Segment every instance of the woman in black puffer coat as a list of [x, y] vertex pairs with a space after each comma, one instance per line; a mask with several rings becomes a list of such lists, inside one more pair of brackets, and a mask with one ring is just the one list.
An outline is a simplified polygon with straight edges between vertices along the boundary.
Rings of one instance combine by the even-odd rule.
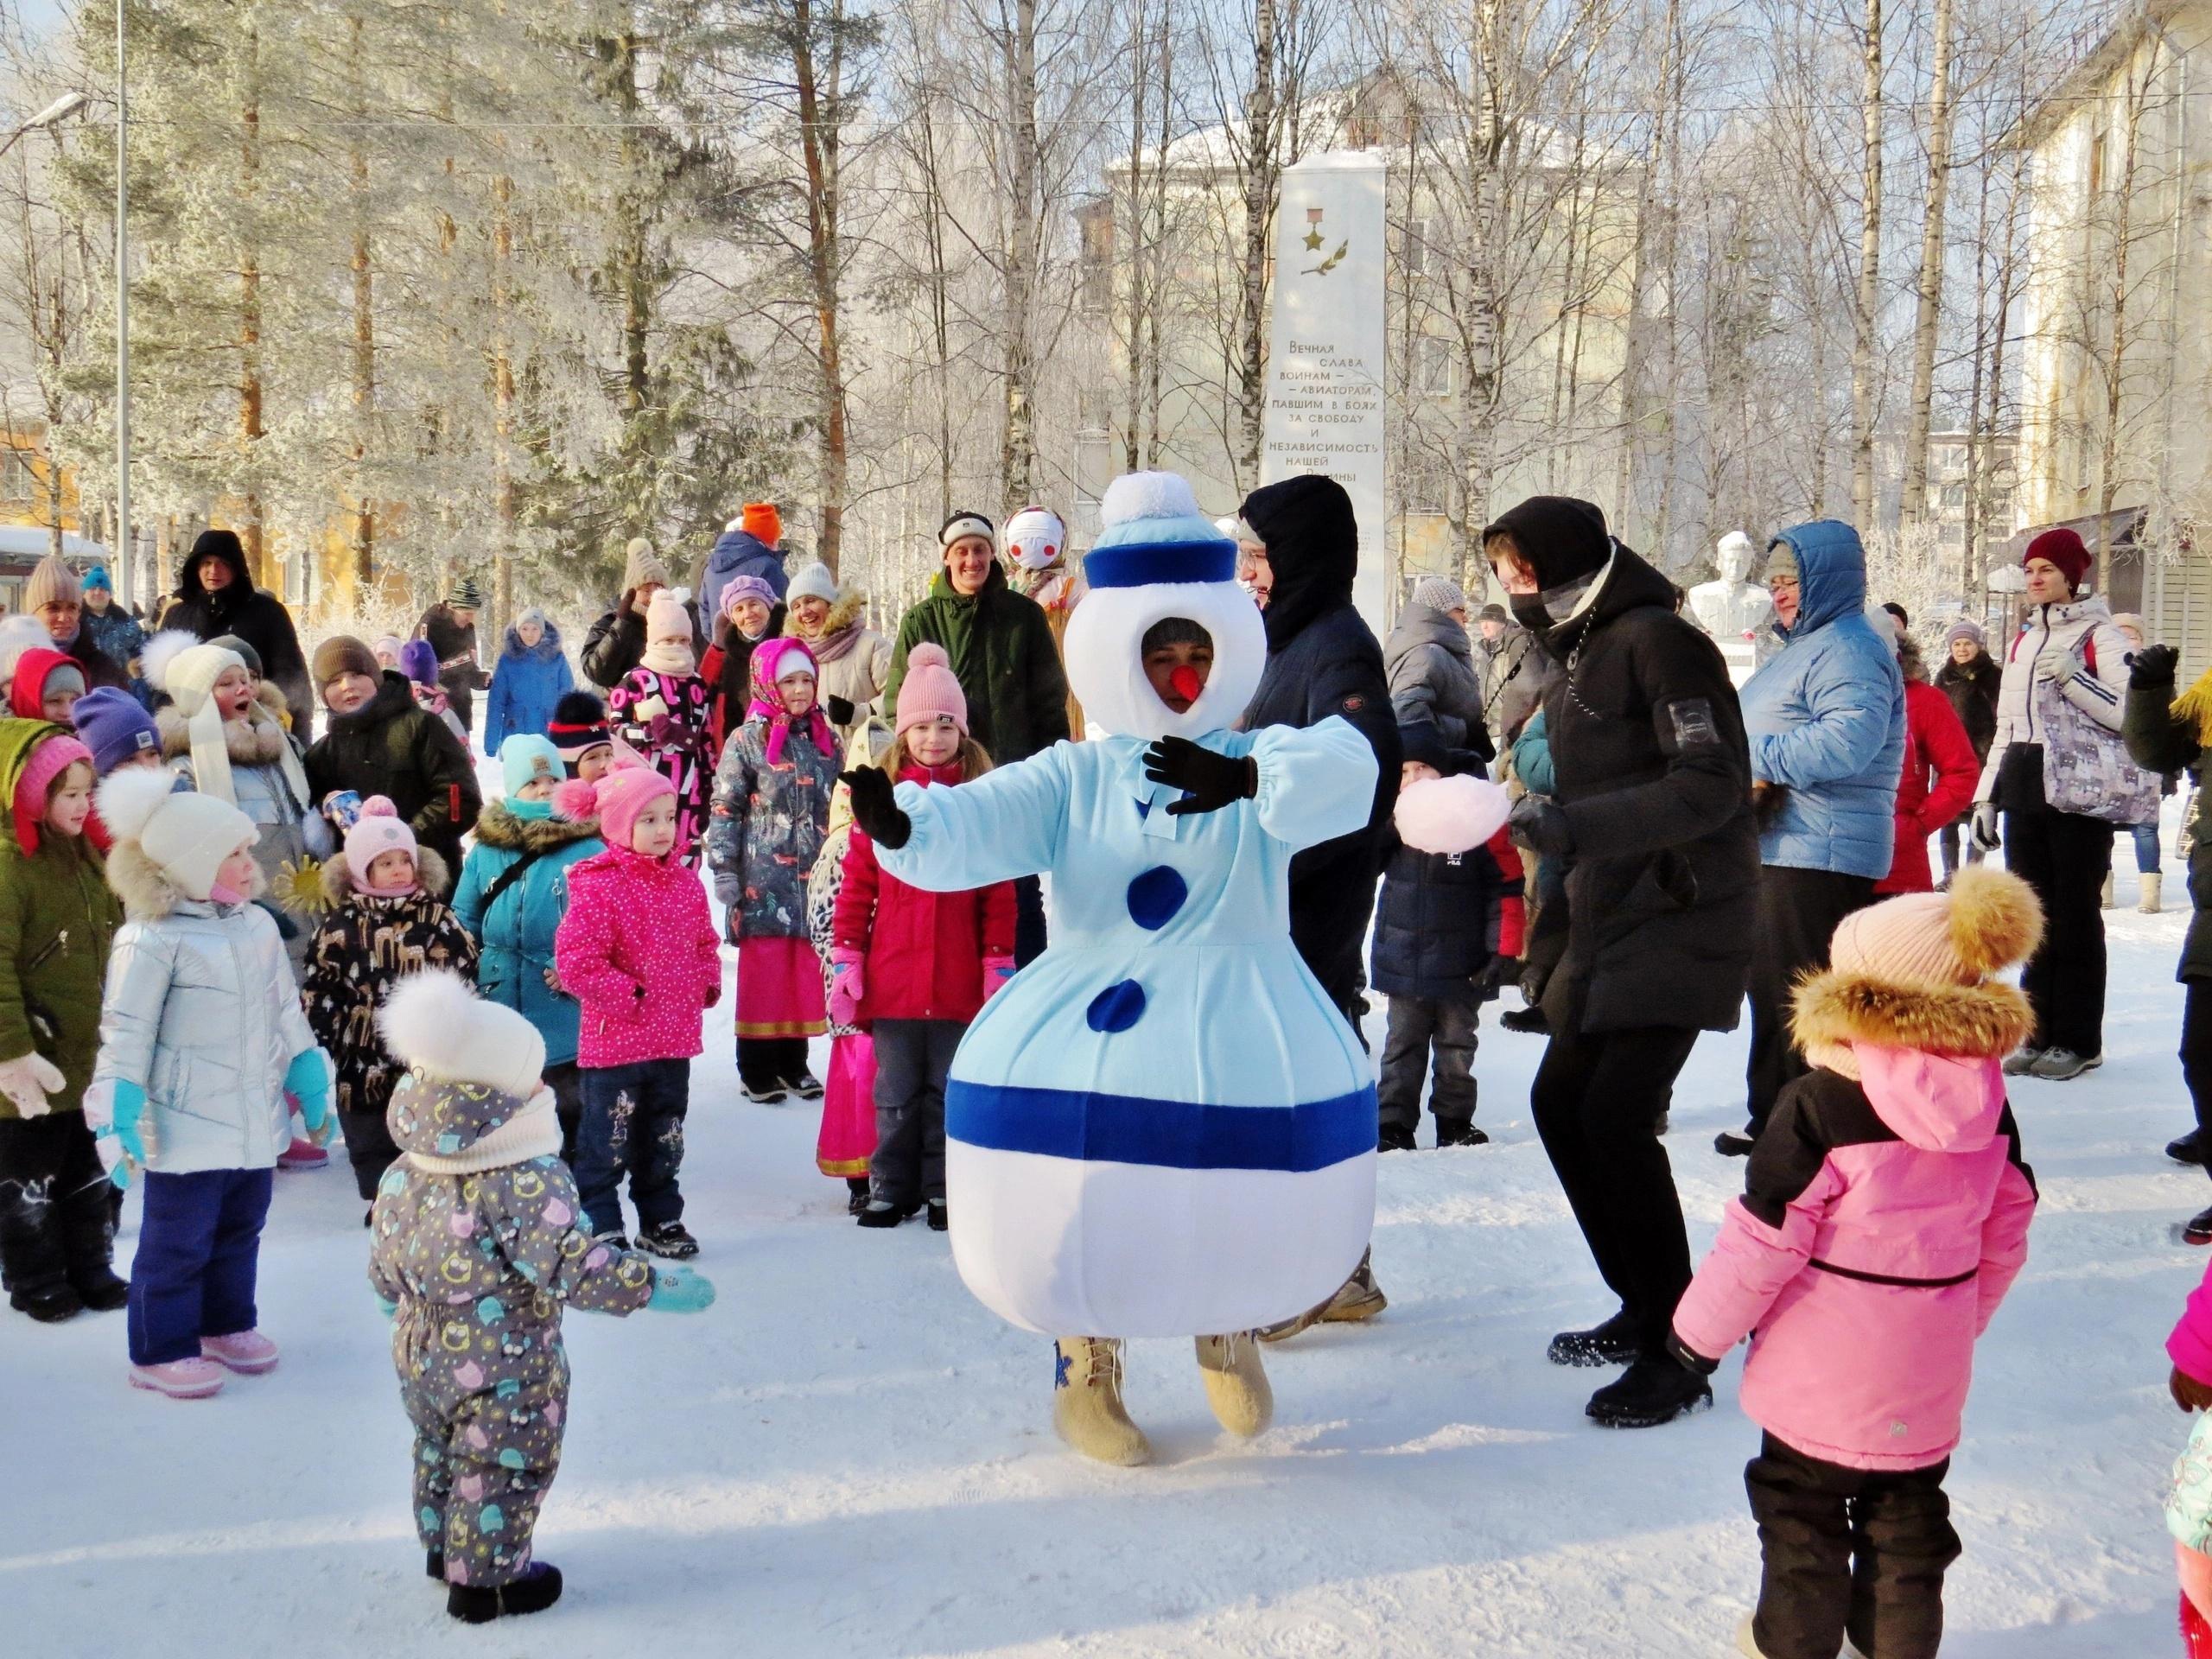
[[[1961, 618], [1951, 625], [1944, 638], [1945, 658], [1933, 682], [1945, 695], [1967, 732], [1978, 762], [1986, 764], [1995, 734], [2001, 666], [1987, 653], [1983, 629], [1970, 619]], [[1945, 885], [1959, 866], [1961, 833], [1970, 821], [1970, 811], [1938, 832]], [[1979, 863], [1983, 855], [1967, 836], [1966, 862]]]

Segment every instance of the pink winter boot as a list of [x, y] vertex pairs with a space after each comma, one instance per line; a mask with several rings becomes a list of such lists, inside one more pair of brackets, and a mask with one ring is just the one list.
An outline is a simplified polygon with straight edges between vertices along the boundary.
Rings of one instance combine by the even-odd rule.
[[132, 1365], [128, 1376], [132, 1387], [162, 1394], [172, 1399], [197, 1399], [208, 1397], [221, 1392], [226, 1380], [222, 1367], [207, 1357], [189, 1357], [149, 1365]]
[[245, 1375], [257, 1375], [273, 1370], [278, 1362], [279, 1351], [277, 1345], [255, 1330], [223, 1336], [201, 1338], [201, 1356], [230, 1370]]
[[277, 1167], [285, 1170], [301, 1170], [322, 1168], [330, 1161], [327, 1150], [304, 1138], [296, 1136], [277, 1157]]

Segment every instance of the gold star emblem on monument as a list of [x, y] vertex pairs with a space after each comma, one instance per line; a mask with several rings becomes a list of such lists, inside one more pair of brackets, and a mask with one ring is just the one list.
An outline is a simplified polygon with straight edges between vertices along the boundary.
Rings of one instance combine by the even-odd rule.
[[1306, 211], [1310, 229], [1303, 239], [1304, 246], [1310, 251], [1317, 251], [1324, 245], [1325, 238], [1320, 228], [1325, 210], [1319, 207], [1310, 207]]

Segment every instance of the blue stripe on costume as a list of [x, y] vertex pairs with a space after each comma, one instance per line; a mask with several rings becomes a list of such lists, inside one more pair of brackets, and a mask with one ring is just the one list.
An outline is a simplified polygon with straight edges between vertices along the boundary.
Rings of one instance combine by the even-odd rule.
[[1085, 581], [1093, 588], [1134, 587], [1165, 583], [1179, 584], [1230, 582], [1236, 575], [1236, 546], [1224, 539], [1219, 542], [1158, 543], [1094, 547], [1084, 558]]
[[1352, 1094], [1287, 1108], [1234, 1107], [1084, 1091], [971, 1083], [955, 1078], [947, 1085], [946, 1135], [976, 1147], [1087, 1161], [1114, 1162], [1186, 1169], [1240, 1169], [1310, 1173], [1376, 1148], [1376, 1092], [1371, 1084]]

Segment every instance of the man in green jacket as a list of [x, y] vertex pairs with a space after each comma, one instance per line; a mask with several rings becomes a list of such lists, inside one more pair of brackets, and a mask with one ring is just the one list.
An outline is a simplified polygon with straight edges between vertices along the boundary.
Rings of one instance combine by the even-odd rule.
[[[944, 647], [966, 698], [972, 734], [998, 766], [1023, 760], [1070, 737], [1067, 681], [1045, 611], [1034, 601], [1012, 590], [995, 556], [996, 529], [984, 515], [963, 510], [950, 515], [938, 532], [944, 566], [933, 579], [928, 594], [901, 619], [880, 705], [894, 708], [912, 647], [927, 640]], [[1025, 966], [1044, 950], [1046, 932], [1039, 882], [1031, 876], [1015, 882], [1017, 906], [1016, 962]]]

